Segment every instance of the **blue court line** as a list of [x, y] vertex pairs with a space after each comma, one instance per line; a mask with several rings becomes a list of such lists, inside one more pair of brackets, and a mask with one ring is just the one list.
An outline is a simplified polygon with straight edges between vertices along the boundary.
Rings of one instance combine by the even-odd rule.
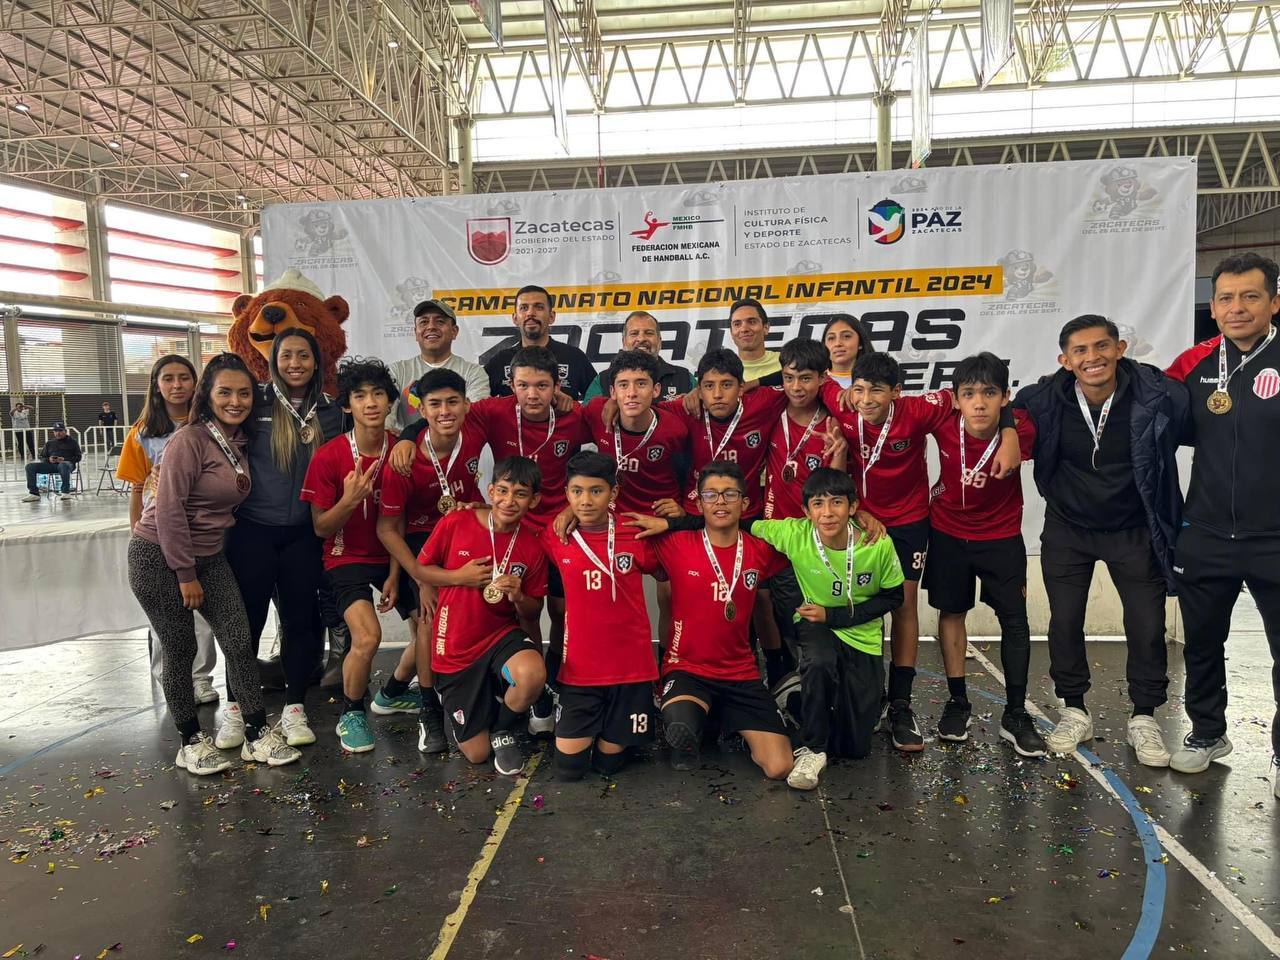
[[0, 767], [0, 776], [4, 776], [49, 753], [69, 743], [119, 721], [130, 719], [145, 712], [155, 710], [158, 705], [151, 705], [134, 710], [129, 713], [102, 721], [76, 733], [71, 734], [56, 741], [25, 756], [16, 759]]
[[[1117, 795], [1130, 816], [1143, 847], [1146, 869], [1142, 907], [1139, 921], [1121, 960], [1146, 960], [1153, 953], [1162, 924], [1167, 885], [1167, 877], [1163, 851], [1150, 818], [1142, 809], [1137, 799], [1124, 781], [1096, 755], [1085, 749], [1077, 747], [1078, 752], [1092, 766], [1098, 768]], [[1006, 705], [1006, 699], [977, 688], [970, 688], [970, 692], [998, 704]], [[944, 681], [946, 676], [926, 670], [917, 669], [917, 674]], [[1052, 728], [1039, 718], [1035, 718], [1038, 725], [1047, 730]]]

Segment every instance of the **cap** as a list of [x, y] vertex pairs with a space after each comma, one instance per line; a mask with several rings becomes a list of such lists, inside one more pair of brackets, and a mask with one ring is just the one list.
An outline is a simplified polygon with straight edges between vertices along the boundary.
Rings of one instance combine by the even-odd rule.
[[290, 289], [299, 291], [310, 295], [321, 301], [326, 298], [318, 286], [311, 280], [294, 268], [288, 268], [281, 276], [269, 284], [264, 285], [263, 292], [280, 289]]
[[438, 300], [433, 299], [429, 299], [420, 302], [414, 307], [413, 316], [415, 319], [429, 312], [436, 312], [445, 316], [456, 324], [457, 320], [455, 311], [446, 304]]
[[67, 428], [64, 422], [60, 421], [54, 421], [52, 425], [52, 430], [57, 431], [66, 431]]

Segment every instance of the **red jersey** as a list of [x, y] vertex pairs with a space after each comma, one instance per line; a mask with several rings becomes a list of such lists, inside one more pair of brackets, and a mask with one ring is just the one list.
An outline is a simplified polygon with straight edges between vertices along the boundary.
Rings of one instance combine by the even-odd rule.
[[593, 442], [601, 453], [617, 460], [619, 489], [615, 510], [651, 513], [655, 501], [668, 498], [679, 502], [683, 493], [675, 457], [687, 450], [689, 440], [688, 429], [681, 417], [654, 409], [655, 419], [652, 432], [646, 437], [647, 430], [637, 433], [626, 430], [616, 423], [618, 445], [613, 430], [606, 430], [601, 417], [606, 398], [597, 396], [582, 409]]
[[[522, 523], [513, 533], [494, 532], [492, 542], [487, 524], [473, 509], [451, 513], [440, 519], [418, 557], [419, 563], [451, 570], [461, 568], [475, 558], [492, 557], [495, 568], [500, 564], [510, 545], [512, 549], [505, 571], [521, 578], [521, 592], [530, 597], [545, 597], [547, 589], [547, 565], [536, 530]], [[495, 605], [484, 601], [482, 588], [463, 586], [438, 587], [436, 612], [433, 626], [432, 669], [442, 673], [453, 673], [466, 669], [503, 637], [520, 626], [515, 606], [505, 597]]]
[[883, 428], [863, 421], [861, 441], [859, 437], [860, 415], [855, 411], [839, 411], [838, 396], [844, 389], [828, 378], [822, 389], [822, 400], [839, 420], [849, 443], [848, 470], [859, 492], [862, 507], [888, 527], [899, 526], [921, 521], [930, 515], [930, 496], [926, 454], [926, 436], [952, 422], [954, 412], [951, 392], [945, 391], [899, 397], [893, 404], [893, 420], [878, 457], [864, 475], [864, 467], [875, 451]]
[[[323, 543], [323, 565], [326, 570], [348, 564], [388, 564], [389, 556], [376, 533], [383, 482], [392, 471], [384, 458], [382, 467], [374, 477], [374, 489], [361, 505], [357, 507], [343, 527]], [[333, 508], [343, 496], [345, 478], [354, 467], [352, 434], [343, 434], [323, 444], [315, 453], [308, 467], [299, 499], [325, 511]], [[359, 470], [368, 471], [379, 458], [360, 454]], [[397, 435], [387, 430], [388, 451], [397, 441]]]
[[[797, 518], [805, 516], [802, 494], [803, 486], [811, 473], [820, 467], [830, 465], [830, 457], [824, 458], [825, 434], [829, 425], [829, 416], [825, 410], [820, 410], [818, 420], [809, 436], [801, 443], [812, 417], [805, 417], [803, 423], [792, 418], [784, 409], [774, 426], [769, 444], [765, 477], [766, 481], [763, 515], [765, 519]], [[796, 476], [788, 480], [784, 478], [784, 469], [789, 459], [796, 463]], [[783, 429], [784, 417], [788, 428]]]
[[[1021, 472], [999, 480], [991, 476], [994, 452], [980, 470], [974, 470], [991, 443], [964, 433], [966, 471], [970, 474], [969, 481], [961, 486], [960, 443], [960, 414], [954, 410], [949, 421], [932, 431], [940, 454], [940, 476], [930, 493], [930, 522], [933, 527], [955, 538], [983, 541], [1020, 536], [1023, 502]], [[1014, 412], [1022, 459], [1030, 458], [1035, 438], [1035, 425], [1023, 411]]]
[[[567, 544], [561, 543], [549, 526], [542, 532], [541, 545], [560, 573], [564, 585], [565, 613], [563, 657], [558, 677], [565, 684], [587, 686], [603, 686], [656, 680], [657, 669], [652, 647], [652, 635], [641, 574], [653, 574], [660, 568], [648, 540], [639, 540], [620, 524], [615, 524], [614, 578], [594, 564], [572, 535]], [[602, 565], [608, 565], [607, 531], [577, 531]]]
[[578, 404], [567, 414], [554, 413], [554, 432], [549, 435], [550, 420], [533, 422], [524, 417], [518, 433], [516, 414], [517, 402], [514, 396], [484, 398], [471, 404], [466, 420], [466, 429], [477, 431], [489, 445], [496, 462], [513, 455], [520, 455], [536, 461], [541, 471], [541, 501], [527, 516], [525, 522], [537, 527], [548, 525], [567, 504], [565, 488], [567, 483], [566, 463], [584, 444], [592, 441], [583, 418]]
[[[741, 415], [731, 434], [727, 433], [734, 419], [721, 421], [704, 414], [693, 418], [685, 412], [680, 398], [666, 401], [659, 405], [660, 410], [674, 412], [684, 423], [689, 433], [692, 469], [689, 487], [684, 500], [685, 511], [693, 515], [699, 512], [697, 502], [697, 480], [700, 469], [715, 458], [737, 462], [744, 475], [749, 502], [743, 516], [744, 521], [761, 516], [763, 509], [762, 483], [769, 438], [778, 417], [788, 403], [781, 387], [760, 387], [742, 394], [740, 403]], [[718, 458], [714, 455], [717, 449], [721, 451]]]
[[[657, 538], [653, 541], [658, 560], [672, 576], [672, 626], [663, 667], [663, 675], [678, 670], [717, 681], [760, 680], [760, 675], [750, 640], [751, 616], [759, 586], [786, 566], [786, 559], [764, 541], [743, 532], [743, 555], [740, 576], [730, 595], [737, 609], [733, 622], [724, 619], [725, 600], [703, 542], [702, 531], [679, 531]], [[732, 581], [737, 547], [712, 547], [726, 584]]]
[[[411, 476], [406, 478], [393, 470], [386, 470], [383, 477], [380, 513], [386, 516], [399, 516], [403, 513], [406, 518], [406, 533], [430, 533], [441, 517], [437, 504], [443, 494], [437, 473], [423, 445], [429, 443], [429, 434], [424, 432], [420, 438], [411, 470]], [[484, 502], [477, 485], [476, 475], [485, 441], [478, 431], [463, 429], [453, 450], [437, 457], [449, 483], [449, 493], [460, 503]]]

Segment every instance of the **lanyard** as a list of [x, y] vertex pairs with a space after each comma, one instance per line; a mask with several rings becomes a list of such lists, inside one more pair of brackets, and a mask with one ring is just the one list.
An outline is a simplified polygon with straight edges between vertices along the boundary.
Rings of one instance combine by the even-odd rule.
[[878, 462], [884, 445], [892, 427], [895, 411], [895, 403], [891, 401], [886, 419], [882, 425], [880, 433], [874, 448], [869, 450], [864, 438], [864, 419], [861, 414], [858, 415], [859, 453], [863, 462], [862, 473], [863, 482], [862, 497], [866, 498], [868, 494], [868, 475], [871, 468]]
[[717, 446], [714, 442], [712, 436], [710, 415], [704, 410], [703, 415], [705, 435], [708, 447], [712, 452], [709, 462], [718, 460], [721, 454], [727, 446], [743, 414], [744, 406], [740, 400], [731, 420], [723, 437]]
[[214, 422], [211, 420], [204, 423], [228, 460], [236, 474], [236, 485], [238, 490], [243, 493], [248, 492], [250, 488], [250, 480], [240, 460], [233, 451], [231, 447]]
[[978, 474], [991, 458], [1001, 439], [1001, 434], [999, 429], [988, 445], [978, 462], [971, 470], [966, 470], [966, 441], [965, 422], [964, 417], [959, 417], [959, 451], [962, 503], [962, 508], [965, 504], [965, 487], [973, 482], [973, 477]]
[[521, 456], [536, 460], [537, 454], [551, 439], [555, 431], [556, 419], [556, 412], [554, 406], [549, 407], [549, 417], [547, 434], [543, 441], [531, 453], [526, 454], [524, 448], [522, 421], [522, 414], [518, 402], [515, 409], [518, 447]]
[[1243, 357], [1239, 365], [1228, 374], [1227, 368], [1226, 343], [1227, 337], [1223, 336], [1220, 342], [1219, 351], [1219, 372], [1217, 390], [1221, 392], [1226, 392], [1230, 378], [1240, 371], [1253, 359], [1260, 354], [1265, 347], [1276, 337], [1277, 327], [1273, 324], [1262, 344], [1247, 357]]
[[[347, 434], [355, 470], [362, 472], [362, 456], [359, 451], [355, 438], [355, 430]], [[382, 466], [388, 451], [388, 436], [384, 433], [382, 448], [374, 470], [374, 479], [376, 483]], [[362, 502], [362, 515], [367, 518], [368, 497], [366, 496]]]
[[790, 446], [790, 418], [785, 410], [781, 414], [780, 420], [784, 441], [784, 480], [790, 482], [794, 480], [798, 472], [798, 463], [797, 458], [801, 450], [812, 434], [823, 412], [820, 406], [815, 412], [811, 420], [794, 449]]
[[[855, 533], [857, 529], [851, 520], [847, 529], [846, 570], [842, 588], [851, 611], [854, 605], [852, 594], [853, 578]], [[811, 526], [812, 536], [816, 551], [820, 559], [835, 581], [840, 582], [839, 577], [828, 558], [825, 546], [822, 542], [816, 526]]]
[[1077, 380], [1075, 387], [1075, 392], [1080, 410], [1093, 438], [1093, 450], [1091, 458], [1092, 467], [1097, 470], [1097, 461], [1101, 440], [1115, 395], [1114, 391], [1102, 405], [1096, 427], [1081, 386]]
[[615, 539], [615, 521], [611, 514], [608, 520], [607, 547], [608, 565], [606, 566], [591, 549], [587, 544], [580, 531], [575, 529], [573, 533], [573, 538], [594, 566], [610, 578], [611, 586], [611, 597], [616, 603], [616, 577], [614, 571]]
[[450, 489], [448, 477], [463, 445], [463, 435], [461, 430], [455, 438], [455, 445], [449, 458], [447, 465], [442, 467], [430, 439], [429, 430], [423, 443], [435, 472], [442, 494], [448, 495]]
[[702, 532], [702, 542], [716, 578], [718, 587], [725, 598], [724, 616], [727, 621], [732, 622], [736, 616], [736, 605], [731, 597], [737, 585], [743, 563], [744, 545], [743, 537], [739, 531], [737, 538], [732, 580], [727, 583], [707, 534], [705, 527]]
[[286, 395], [282, 393], [273, 379], [271, 385], [277, 399], [297, 423], [300, 437], [303, 443], [310, 443], [314, 436], [314, 429], [308, 425], [319, 405], [319, 401], [313, 404], [305, 416], [301, 415]]
[[[615, 456], [619, 471], [623, 470], [624, 457], [622, 447], [620, 417], [613, 429], [613, 437]], [[651, 410], [652, 420], [638, 444], [634, 447], [632, 453], [645, 448], [654, 432], [658, 422], [658, 413]]]
[[[501, 589], [496, 587], [494, 582], [499, 577], [504, 575], [520, 531], [520, 525], [516, 526], [500, 563], [495, 564], [492, 570], [490, 584], [485, 587], [482, 594], [485, 601], [491, 604], [500, 602], [504, 595]], [[493, 511], [491, 509], [487, 518], [487, 525], [491, 546], [491, 557], [496, 558], [497, 554]]]

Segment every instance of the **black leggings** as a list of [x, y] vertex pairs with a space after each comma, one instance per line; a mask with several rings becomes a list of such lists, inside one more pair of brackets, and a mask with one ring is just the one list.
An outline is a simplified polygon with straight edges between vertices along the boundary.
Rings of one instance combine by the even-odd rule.
[[[310, 523], [288, 526], [270, 526], [240, 519], [227, 535], [226, 554], [240, 588], [248, 618], [255, 657], [266, 620], [270, 601], [274, 593], [284, 634], [281, 655], [286, 684], [286, 703], [303, 703], [306, 690], [323, 651], [323, 636], [318, 607], [317, 592], [322, 580], [321, 543]], [[228, 699], [234, 699], [231, 681], [228, 676]]]

